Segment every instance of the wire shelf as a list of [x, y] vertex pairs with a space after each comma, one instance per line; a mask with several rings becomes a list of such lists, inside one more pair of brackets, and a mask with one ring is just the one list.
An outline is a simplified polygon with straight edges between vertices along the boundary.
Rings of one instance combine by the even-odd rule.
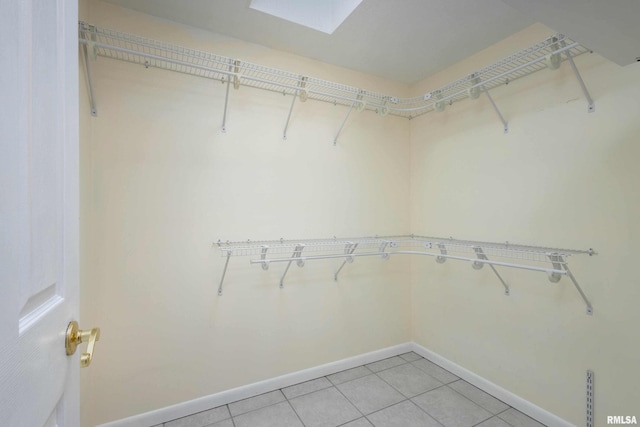
[[583, 250], [565, 249], [537, 246], [489, 242], [409, 235], [350, 238], [317, 239], [249, 241], [243, 242], [216, 242], [222, 256], [226, 258], [224, 269], [217, 294], [222, 295], [222, 288], [229, 261], [232, 256], [252, 256], [251, 263], [261, 265], [264, 270], [268, 270], [271, 263], [288, 263], [279, 282], [281, 287], [293, 261], [301, 268], [307, 260], [337, 259], [343, 262], [334, 275], [334, 280], [338, 281], [338, 275], [345, 265], [352, 262], [359, 257], [378, 257], [388, 260], [390, 256], [407, 255], [424, 255], [432, 257], [440, 264], [450, 259], [471, 262], [472, 268], [479, 270], [487, 264], [503, 285], [506, 296], [510, 294], [509, 286], [495, 267], [506, 267], [545, 272], [551, 282], [558, 282], [562, 276], [568, 276], [586, 304], [588, 314], [593, 314], [592, 306], [569, 269], [567, 260], [570, 256], [582, 254], [595, 255], [594, 249]]
[[[449, 105], [472, 96], [471, 92], [474, 88], [489, 90], [509, 83], [543, 69], [556, 68], [564, 61], [568, 59], [565, 55], [569, 55], [573, 58], [584, 53], [590, 52], [590, 50], [561, 34], [557, 34], [548, 38], [543, 41], [516, 53], [440, 88], [426, 93], [422, 96], [403, 100], [402, 104], [406, 111], [413, 110], [415, 114], [410, 114], [410, 118], [420, 116], [436, 109], [436, 103], [443, 103]], [[424, 106], [425, 99], [431, 101], [430, 105]]]
[[305, 254], [312, 253], [342, 253], [346, 245], [357, 243], [360, 250], [367, 249], [373, 249], [378, 250], [380, 245], [386, 242], [396, 242], [400, 239], [410, 238], [410, 236], [387, 236], [377, 237], [351, 238], [315, 239], [293, 240], [252, 241], [242, 242], [216, 242], [221, 252], [221, 256], [226, 256], [230, 253], [233, 256], [245, 256], [260, 255], [266, 247], [269, 254], [290, 254], [297, 246], [303, 246]]
[[100, 56], [138, 64], [225, 82], [234, 83], [234, 87], [244, 86], [331, 103], [377, 112], [382, 115], [392, 115], [411, 119], [467, 98], [476, 96], [475, 90], [488, 90], [515, 80], [550, 66], [556, 67], [569, 56], [575, 57], [589, 50], [561, 34], [556, 35], [456, 81], [418, 97], [401, 98], [299, 74], [171, 44], [123, 32], [97, 27], [81, 21], [79, 25], [79, 42], [87, 46], [93, 56]]
[[509, 243], [499, 243], [423, 236], [398, 235], [394, 236], [383, 236], [352, 238], [315, 239], [250, 241], [240, 242], [216, 242], [222, 256], [252, 256], [261, 255], [266, 248], [269, 255], [280, 254], [290, 254], [298, 247], [302, 246], [304, 254], [327, 253], [334, 253], [339, 256], [344, 255], [344, 248], [348, 245], [357, 244], [357, 252], [365, 252], [371, 250], [377, 250], [386, 243], [385, 250], [390, 254], [407, 250], [430, 252], [439, 252], [440, 245], [449, 253], [467, 254], [476, 255], [476, 248], [482, 248], [485, 255], [495, 257], [545, 263], [549, 263], [549, 254], [553, 254], [567, 258], [573, 255], [582, 254], [595, 255], [593, 250], [580, 250], [513, 244]]

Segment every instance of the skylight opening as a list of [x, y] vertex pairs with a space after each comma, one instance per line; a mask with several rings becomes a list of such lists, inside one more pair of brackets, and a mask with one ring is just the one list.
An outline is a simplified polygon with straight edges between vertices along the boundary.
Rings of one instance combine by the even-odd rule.
[[362, 0], [251, 0], [250, 7], [255, 10], [328, 34], [332, 34], [349, 16], [360, 4]]

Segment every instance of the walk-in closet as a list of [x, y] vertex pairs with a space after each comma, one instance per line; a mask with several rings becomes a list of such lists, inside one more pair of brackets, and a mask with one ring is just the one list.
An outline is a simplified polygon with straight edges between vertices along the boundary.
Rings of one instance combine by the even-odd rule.
[[[446, 0], [191, 0], [62, 0], [17, 6], [1, 22], [32, 35], [15, 38], [26, 48], [6, 49], [3, 61], [20, 65], [2, 87], [19, 101], [1, 119], [23, 143], [1, 167], [17, 184], [7, 197], [7, 241], [17, 242], [2, 252], [12, 282], [32, 284], [8, 295], [0, 309], [17, 321], [0, 331], [16, 344], [2, 355], [3, 410], [10, 425], [70, 425], [110, 427], [473, 427], [603, 426], [636, 423], [640, 416], [638, 274], [634, 264], [640, 256], [640, 53], [639, 6], [630, 2], [553, 2]], [[50, 345], [60, 351], [53, 356], [34, 356]], [[53, 371], [45, 387], [38, 381]]]
[[[93, 1], [80, 18], [82, 210], [88, 256], [84, 264], [82, 318], [102, 328], [94, 365], [85, 371], [83, 415], [94, 424], [139, 418], [141, 423], [176, 425], [355, 425], [606, 425], [606, 415], [634, 415], [640, 397], [635, 385], [637, 342], [633, 256], [638, 254], [640, 201], [637, 196], [640, 77], [637, 65], [620, 66], [568, 34], [559, 33], [509, 5], [493, 5], [514, 27], [484, 48], [464, 54], [445, 69], [422, 73], [418, 81], [387, 78], [283, 51], [260, 43], [211, 31], [205, 19], [233, 20], [248, 14], [289, 29], [291, 24], [246, 5], [194, 3], [194, 9], [210, 13], [199, 20], [185, 6]], [[344, 22], [344, 32], [368, 15], [393, 10], [383, 2], [364, 0]], [[442, 55], [453, 55], [447, 38], [461, 29], [452, 23], [433, 44], [441, 46]], [[458, 389], [464, 386], [498, 406], [494, 412]], [[294, 25], [292, 37], [334, 37]], [[376, 46], [354, 38], [362, 55], [375, 55]], [[437, 13], [452, 13], [455, 6], [433, 1]], [[424, 373], [437, 382], [411, 386]], [[414, 357], [447, 374], [421, 369]], [[374, 44], [387, 29], [380, 28], [368, 38]], [[507, 408], [531, 418], [509, 418]], [[473, 410], [453, 403], [460, 396]], [[587, 406], [591, 376], [593, 407]], [[461, 22], [475, 21], [459, 10]], [[411, 1], [393, 7], [419, 7]], [[405, 67], [396, 61], [388, 69]]]

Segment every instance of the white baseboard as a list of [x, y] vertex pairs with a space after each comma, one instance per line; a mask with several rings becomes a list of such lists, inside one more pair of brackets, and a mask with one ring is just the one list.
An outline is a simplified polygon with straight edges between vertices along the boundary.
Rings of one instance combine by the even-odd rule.
[[97, 427], [148, 427], [264, 393], [359, 366], [412, 351], [450, 371], [457, 376], [501, 400], [507, 404], [550, 427], [575, 427], [574, 425], [489, 381], [434, 352], [414, 342], [409, 342], [344, 359], [228, 390], [134, 416], [103, 424]]
[[97, 427], [147, 427], [151, 426], [244, 399], [257, 395], [332, 374], [376, 361], [412, 351], [415, 346], [412, 342], [405, 343], [333, 362], [247, 385], [217, 393], [145, 413], [103, 424]]
[[416, 353], [447, 370], [464, 380], [490, 394], [521, 412], [550, 427], [575, 427], [574, 425], [559, 417], [510, 392], [501, 387], [470, 371], [434, 352], [414, 342], [411, 349]]

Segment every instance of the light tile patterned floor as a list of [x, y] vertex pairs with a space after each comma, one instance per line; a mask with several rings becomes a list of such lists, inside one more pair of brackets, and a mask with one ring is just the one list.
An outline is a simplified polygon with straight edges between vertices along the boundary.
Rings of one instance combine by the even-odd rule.
[[434, 427], [544, 427], [543, 425], [415, 353], [412, 352], [309, 381], [164, 423], [163, 427]]

